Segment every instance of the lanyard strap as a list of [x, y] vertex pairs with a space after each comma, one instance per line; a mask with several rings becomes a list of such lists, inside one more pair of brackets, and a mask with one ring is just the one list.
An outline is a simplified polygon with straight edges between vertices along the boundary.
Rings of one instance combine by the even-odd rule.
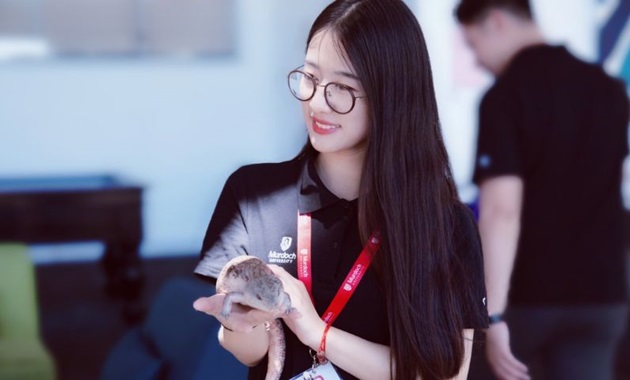
[[298, 277], [304, 284], [314, 304], [312, 293], [311, 260], [311, 217], [310, 213], [302, 214], [298, 213], [297, 247], [298, 253], [297, 267]]
[[[348, 302], [371, 263], [374, 256], [381, 244], [377, 233], [373, 233], [357, 259], [322, 317], [328, 326], [332, 324]], [[299, 253], [297, 263], [298, 279], [304, 283], [313, 301], [312, 285], [311, 244], [311, 216], [309, 212], [304, 214], [298, 214], [297, 248]]]

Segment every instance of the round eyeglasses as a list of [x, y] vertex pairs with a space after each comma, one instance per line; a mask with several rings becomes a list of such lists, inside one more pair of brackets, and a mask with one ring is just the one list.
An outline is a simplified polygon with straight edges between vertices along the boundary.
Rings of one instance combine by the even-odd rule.
[[357, 99], [363, 98], [366, 96], [356, 96], [353, 89], [345, 85], [334, 82], [330, 82], [325, 85], [317, 84], [317, 80], [309, 74], [304, 72], [298, 68], [290, 72], [288, 76], [288, 82], [289, 88], [294, 97], [301, 101], [308, 101], [312, 99], [315, 94], [317, 87], [324, 87], [324, 97], [326, 102], [331, 109], [337, 113], [344, 114], [351, 112], [355, 105]]

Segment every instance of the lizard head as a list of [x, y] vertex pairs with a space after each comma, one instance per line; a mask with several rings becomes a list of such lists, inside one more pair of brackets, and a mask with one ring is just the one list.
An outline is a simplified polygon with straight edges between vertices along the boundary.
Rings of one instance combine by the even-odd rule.
[[251, 296], [248, 303], [249, 305], [258, 309], [268, 311], [275, 317], [279, 317], [290, 312], [292, 308], [290, 296], [284, 291], [281, 281], [274, 275], [270, 273], [270, 276], [257, 279], [260, 281], [254, 281], [252, 285], [255, 284], [251, 289]]

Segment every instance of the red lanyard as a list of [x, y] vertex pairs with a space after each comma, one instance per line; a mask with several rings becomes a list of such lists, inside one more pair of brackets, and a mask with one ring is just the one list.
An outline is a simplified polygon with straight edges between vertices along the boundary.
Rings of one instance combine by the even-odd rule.
[[[378, 234], [374, 233], [370, 238], [357, 259], [322, 317], [329, 327], [334, 321], [343, 309], [355, 290], [370, 265], [372, 260], [380, 245]], [[311, 245], [311, 216], [309, 212], [304, 214], [298, 214], [297, 246], [298, 254], [297, 267], [298, 277], [305, 285], [307, 290], [313, 300], [312, 289]]]

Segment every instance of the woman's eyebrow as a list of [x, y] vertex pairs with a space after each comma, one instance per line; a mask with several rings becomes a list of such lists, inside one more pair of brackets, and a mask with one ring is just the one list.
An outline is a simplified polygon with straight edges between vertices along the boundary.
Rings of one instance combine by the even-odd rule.
[[[346, 71], [335, 71], [334, 74], [340, 76], [346, 77], [353, 80], [359, 81], [359, 79], [356, 75]], [[305, 66], [310, 66], [315, 69], [319, 70], [319, 65], [311, 61], [307, 60], [305, 62]]]
[[343, 76], [353, 80], [359, 81], [359, 79], [356, 75], [349, 72], [343, 71], [335, 71], [334, 73], [337, 75]]

